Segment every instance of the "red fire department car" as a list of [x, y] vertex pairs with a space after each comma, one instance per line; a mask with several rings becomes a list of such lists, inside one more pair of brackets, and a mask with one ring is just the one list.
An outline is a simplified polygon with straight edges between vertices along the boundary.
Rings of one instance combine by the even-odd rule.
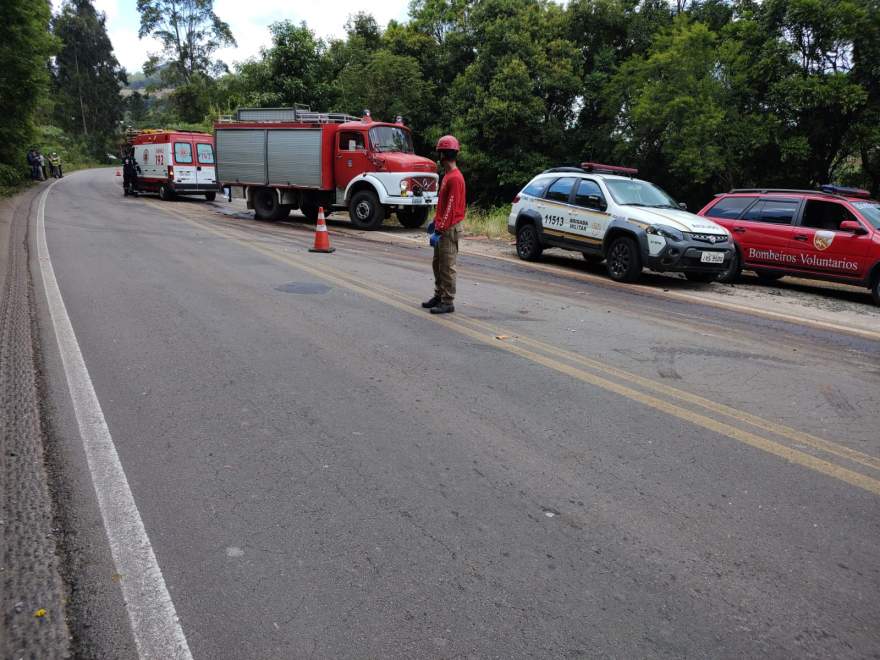
[[157, 192], [162, 200], [170, 200], [176, 195], [203, 195], [210, 201], [214, 199], [218, 190], [216, 179], [214, 145], [213, 137], [210, 133], [166, 130], [145, 130], [137, 133], [131, 141], [134, 157], [138, 167], [137, 189], [141, 191]]
[[423, 224], [431, 207], [436, 204], [438, 178], [436, 165], [432, 160], [415, 155], [410, 130], [400, 119], [394, 123], [373, 121], [368, 112], [361, 118], [343, 114], [323, 113], [297, 108], [254, 108], [238, 110], [234, 118], [223, 119], [215, 124], [219, 181], [221, 186], [230, 190], [230, 196], [243, 197], [259, 219], [279, 220], [298, 207], [313, 222], [319, 209], [348, 209], [353, 225], [363, 229], [377, 229], [393, 211], [405, 227], [417, 227]]
[[735, 281], [743, 269], [753, 270], [761, 280], [772, 281], [787, 275], [840, 282], [869, 287], [875, 303], [880, 304], [880, 202], [870, 199], [868, 191], [829, 185], [816, 190], [760, 189], [739, 189], [717, 196], [698, 213], [710, 218], [730, 231], [735, 241], [737, 252], [732, 264], [719, 279], [728, 282]]

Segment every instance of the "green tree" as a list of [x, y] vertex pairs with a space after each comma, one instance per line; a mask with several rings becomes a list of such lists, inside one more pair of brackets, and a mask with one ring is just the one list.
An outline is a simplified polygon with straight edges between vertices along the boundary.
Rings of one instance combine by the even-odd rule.
[[104, 15], [97, 12], [90, 0], [67, 0], [53, 23], [54, 32], [62, 44], [55, 61], [54, 72], [55, 114], [62, 128], [85, 139], [94, 155], [102, 154], [116, 133], [123, 111], [123, 101], [119, 93], [122, 86], [127, 82], [125, 72], [114, 57], [112, 45], [106, 31]]
[[137, 0], [137, 7], [140, 17], [139, 38], [151, 35], [157, 38], [162, 45], [162, 56], [152, 56], [144, 65], [144, 72], [149, 75], [157, 70], [163, 62], [172, 65], [162, 69], [164, 82], [172, 84], [191, 83], [193, 78], [226, 71], [225, 63], [213, 59], [214, 54], [220, 47], [236, 45], [231, 29], [213, 10], [213, 0]]
[[51, 14], [49, 3], [44, 0], [4, 0], [0, 5], [0, 22], [4, 27], [4, 36], [0, 49], [0, 118], [0, 185], [13, 182], [18, 174], [26, 172], [25, 154], [33, 141], [38, 110], [47, 93], [49, 84], [48, 61], [57, 44], [49, 32]]

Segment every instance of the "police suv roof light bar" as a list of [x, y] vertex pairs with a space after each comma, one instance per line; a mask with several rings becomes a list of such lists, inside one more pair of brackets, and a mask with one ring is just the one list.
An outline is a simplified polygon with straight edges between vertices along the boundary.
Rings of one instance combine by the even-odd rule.
[[599, 173], [618, 174], [627, 175], [632, 177], [638, 174], [638, 169], [626, 167], [609, 165], [599, 163], [585, 162], [580, 165], [585, 171]]

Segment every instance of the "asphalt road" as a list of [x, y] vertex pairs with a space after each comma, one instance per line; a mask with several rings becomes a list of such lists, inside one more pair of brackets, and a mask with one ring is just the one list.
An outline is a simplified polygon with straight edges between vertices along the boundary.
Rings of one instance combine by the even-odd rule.
[[[270, 224], [226, 216], [204, 202], [124, 198], [111, 169], [69, 175], [49, 191], [45, 206], [46, 241], [61, 295], [131, 492], [193, 658], [542, 657], [880, 657], [880, 438], [876, 414], [880, 388], [880, 342], [554, 274], [499, 260], [463, 257], [454, 317], [430, 317], [417, 304], [432, 295], [429, 249], [376, 243], [334, 230], [334, 255], [310, 254], [311, 232], [297, 223]], [[63, 512], [71, 629], [82, 657], [138, 657], [127, 613], [137, 607], [107, 546], [114, 533], [100, 511], [35, 257], [37, 299], [60, 504]]]

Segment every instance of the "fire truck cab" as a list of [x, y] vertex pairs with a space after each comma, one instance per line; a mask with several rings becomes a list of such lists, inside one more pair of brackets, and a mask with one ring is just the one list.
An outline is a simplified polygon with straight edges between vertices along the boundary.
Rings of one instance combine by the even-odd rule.
[[230, 197], [243, 197], [258, 219], [277, 220], [288, 216], [292, 209], [300, 209], [309, 220], [315, 221], [319, 208], [348, 210], [352, 223], [360, 229], [376, 229], [394, 212], [405, 227], [418, 227], [424, 223], [432, 206], [436, 205], [438, 178], [435, 162], [414, 153], [410, 129], [400, 121], [393, 123], [373, 121], [368, 112], [361, 118], [343, 114], [320, 113], [298, 108], [239, 109], [234, 117], [224, 118], [215, 124], [218, 177], [221, 186], [230, 190]]
[[161, 199], [167, 201], [178, 195], [204, 195], [209, 202], [214, 199], [218, 190], [215, 167], [214, 139], [211, 133], [165, 130], [143, 130], [132, 136], [130, 143], [138, 171], [137, 190], [158, 193]]

